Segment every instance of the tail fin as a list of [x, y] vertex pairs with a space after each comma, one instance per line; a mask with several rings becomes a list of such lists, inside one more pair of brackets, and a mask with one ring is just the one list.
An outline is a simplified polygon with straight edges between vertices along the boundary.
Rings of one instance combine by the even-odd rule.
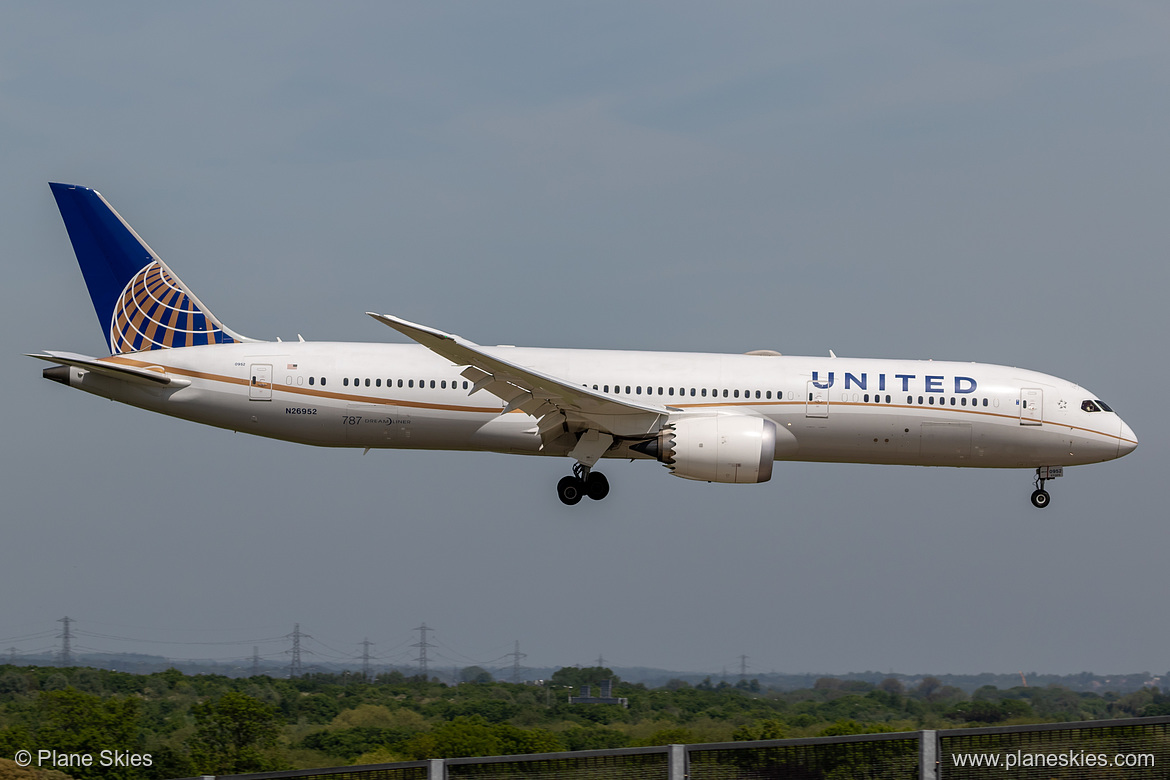
[[225, 327], [169, 268], [97, 191], [76, 185], [49, 183], [71, 240], [111, 354], [185, 346], [252, 341]]

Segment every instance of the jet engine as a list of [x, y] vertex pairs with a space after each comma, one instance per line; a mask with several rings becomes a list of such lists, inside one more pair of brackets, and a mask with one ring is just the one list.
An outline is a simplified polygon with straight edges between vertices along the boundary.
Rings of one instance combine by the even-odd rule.
[[711, 417], [681, 418], [663, 427], [656, 438], [633, 445], [631, 449], [653, 457], [667, 466], [675, 476], [700, 481], [728, 483], [761, 483], [771, 479], [776, 446], [776, 428], [773, 422], [761, 417], [745, 415], [723, 415]]

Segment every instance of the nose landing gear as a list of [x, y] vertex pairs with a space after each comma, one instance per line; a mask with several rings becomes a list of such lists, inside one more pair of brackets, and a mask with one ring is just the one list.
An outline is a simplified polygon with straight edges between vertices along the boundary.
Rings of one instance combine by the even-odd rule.
[[563, 504], [572, 505], [578, 504], [584, 495], [594, 500], [602, 500], [608, 495], [610, 488], [607, 478], [602, 473], [591, 471], [590, 467], [578, 463], [573, 466], [573, 475], [564, 477], [558, 482], [557, 489], [558, 496]]
[[1053, 479], [1063, 475], [1063, 467], [1059, 466], [1046, 466], [1037, 468], [1034, 483], [1035, 490], [1031, 495], [1031, 502], [1035, 508], [1046, 508], [1050, 502], [1050, 494], [1044, 488], [1045, 482], [1049, 479]]

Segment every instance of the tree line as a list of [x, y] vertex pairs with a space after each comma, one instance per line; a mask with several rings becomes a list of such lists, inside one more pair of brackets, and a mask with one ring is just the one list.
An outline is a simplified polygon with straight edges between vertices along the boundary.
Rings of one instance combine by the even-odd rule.
[[[457, 686], [391, 671], [369, 681], [354, 673], [314, 674], [292, 679], [184, 674], [175, 670], [139, 675], [99, 669], [0, 666], [0, 757], [10, 758], [21, 750], [54, 749], [63, 753], [96, 754], [105, 749], [151, 756], [150, 766], [72, 767], [63, 771], [80, 780], [142, 780], [374, 763], [446, 757], [518, 754], [670, 744], [804, 737], [1170, 714], [1170, 697], [1153, 687], [1126, 694], [1075, 692], [1061, 686], [1000, 688], [986, 685], [969, 694], [929, 676], [910, 689], [894, 677], [875, 683], [824, 677], [802, 691], [773, 691], [755, 681], [690, 683], [675, 679], [658, 688], [621, 681], [610, 669], [565, 667], [540, 685], [499, 683], [478, 666], [465, 669]], [[607, 678], [613, 681], [613, 694], [629, 704], [570, 704], [567, 696]]]

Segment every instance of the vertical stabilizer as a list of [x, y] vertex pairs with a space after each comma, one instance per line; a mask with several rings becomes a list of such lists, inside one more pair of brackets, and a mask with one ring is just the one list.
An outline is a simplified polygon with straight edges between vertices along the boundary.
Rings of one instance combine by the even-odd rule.
[[225, 327], [167, 266], [96, 190], [76, 185], [49, 183], [68, 232], [111, 354], [198, 345], [252, 341]]

